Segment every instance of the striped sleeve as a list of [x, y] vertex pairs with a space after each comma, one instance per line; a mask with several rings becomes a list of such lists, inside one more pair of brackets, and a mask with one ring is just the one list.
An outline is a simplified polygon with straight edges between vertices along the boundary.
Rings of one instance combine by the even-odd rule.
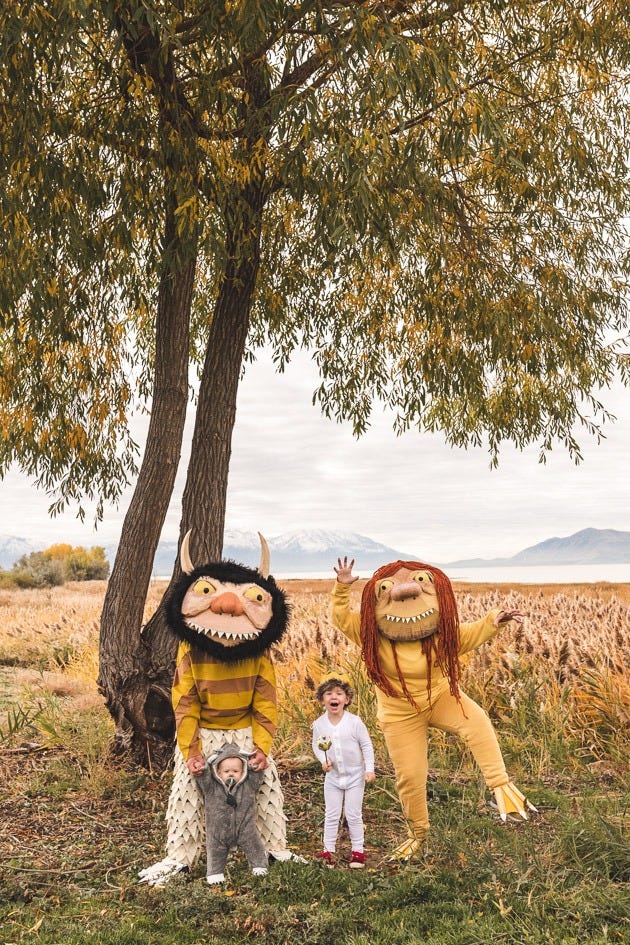
[[199, 722], [201, 711], [201, 704], [193, 672], [190, 645], [185, 642], [180, 642], [178, 650], [176, 668], [172, 691], [172, 702], [175, 716], [176, 732], [178, 745], [185, 760], [192, 756], [201, 753], [201, 745], [199, 727]]
[[276, 677], [273, 665], [268, 656], [264, 655], [259, 659], [258, 673], [254, 688], [252, 704], [252, 732], [254, 744], [266, 755], [269, 753], [278, 722]]

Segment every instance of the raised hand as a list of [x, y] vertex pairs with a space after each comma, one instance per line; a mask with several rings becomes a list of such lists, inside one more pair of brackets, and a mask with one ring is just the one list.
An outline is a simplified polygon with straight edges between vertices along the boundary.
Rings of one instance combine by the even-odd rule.
[[522, 618], [528, 616], [517, 610], [501, 610], [497, 615], [494, 621], [494, 625], [497, 627], [514, 620], [518, 623], [522, 623]]
[[346, 556], [342, 559], [338, 557], [338, 567], [332, 567], [337, 576], [337, 582], [344, 584], [351, 584], [358, 580], [358, 575], [352, 575], [352, 569], [354, 565], [354, 559], [352, 559], [348, 565], [348, 557]]

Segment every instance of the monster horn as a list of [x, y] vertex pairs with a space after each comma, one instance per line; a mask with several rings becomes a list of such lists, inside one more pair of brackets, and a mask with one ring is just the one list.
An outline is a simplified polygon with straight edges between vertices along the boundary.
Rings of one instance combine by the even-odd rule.
[[189, 574], [194, 571], [194, 566], [190, 558], [189, 545], [191, 530], [189, 530], [184, 537], [181, 545], [180, 554], [180, 562], [183, 573]]
[[263, 535], [258, 531], [261, 547], [261, 555], [258, 570], [265, 579], [269, 576], [270, 566], [270, 553], [268, 545]]

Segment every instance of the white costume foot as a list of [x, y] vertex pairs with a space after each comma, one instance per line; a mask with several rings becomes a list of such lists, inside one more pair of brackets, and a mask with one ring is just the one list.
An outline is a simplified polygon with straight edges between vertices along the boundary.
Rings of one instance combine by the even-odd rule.
[[222, 873], [213, 874], [207, 875], [206, 880], [209, 885], [217, 885], [221, 884], [225, 882], [225, 875]]
[[252, 869], [253, 876], [254, 875], [259, 876], [263, 876], [267, 875], [269, 869], [260, 867], [257, 867]]
[[268, 850], [269, 857], [278, 862], [284, 862], [291, 861], [305, 864], [308, 862], [305, 858], [286, 849], [280, 850]]
[[140, 871], [138, 874], [141, 883], [145, 883], [151, 886], [163, 886], [174, 876], [180, 872], [189, 870], [187, 865], [167, 857], [161, 861]]

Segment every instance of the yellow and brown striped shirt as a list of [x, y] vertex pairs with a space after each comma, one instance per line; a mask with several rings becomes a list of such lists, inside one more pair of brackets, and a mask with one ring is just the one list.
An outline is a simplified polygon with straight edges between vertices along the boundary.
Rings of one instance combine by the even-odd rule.
[[235, 730], [251, 726], [254, 744], [268, 755], [277, 725], [277, 699], [275, 670], [267, 653], [233, 663], [222, 662], [182, 641], [179, 645], [175, 675], [172, 690], [172, 699], [175, 716], [178, 745], [185, 760], [201, 751], [199, 728]]

